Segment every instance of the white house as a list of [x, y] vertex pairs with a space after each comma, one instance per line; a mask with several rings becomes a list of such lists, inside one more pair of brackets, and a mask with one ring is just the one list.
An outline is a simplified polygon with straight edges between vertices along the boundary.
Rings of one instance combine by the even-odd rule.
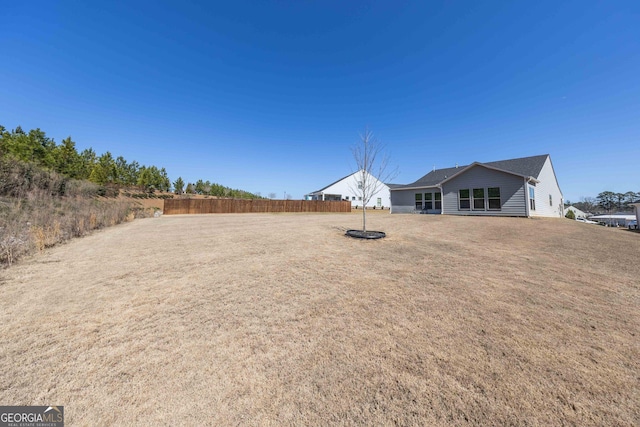
[[637, 223], [640, 227], [640, 200], [638, 200], [638, 201], [630, 205], [634, 207]]
[[411, 184], [391, 186], [391, 213], [418, 213], [462, 215], [545, 217], [564, 217], [563, 195], [559, 187], [550, 156], [545, 154], [537, 156], [482, 163], [475, 162], [467, 166], [454, 167], [443, 169], [435, 169]]
[[578, 209], [573, 206], [570, 206], [566, 208], [566, 209], [565, 215], [570, 211], [574, 213], [576, 219], [581, 218], [586, 218], [587, 216], [587, 214], [579, 209]]
[[[352, 208], [362, 208], [363, 204], [361, 188], [362, 188], [362, 171], [358, 171], [344, 177], [318, 190], [305, 195], [305, 200], [346, 200], [351, 201]], [[367, 173], [365, 180], [372, 184], [378, 189], [372, 196], [366, 206], [368, 208], [374, 208], [381, 209], [390, 207], [390, 195], [389, 186], [375, 178], [372, 174]]]

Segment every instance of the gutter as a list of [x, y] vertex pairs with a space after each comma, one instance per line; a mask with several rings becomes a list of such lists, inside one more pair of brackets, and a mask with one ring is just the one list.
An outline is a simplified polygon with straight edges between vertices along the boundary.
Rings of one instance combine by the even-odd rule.
[[525, 197], [525, 209], [526, 217], [528, 218], [532, 217], [530, 215], [530, 209], [528, 185], [528, 181], [526, 177], [523, 178], [523, 180]]
[[423, 186], [409, 187], [393, 188], [389, 188], [390, 191], [407, 190], [430, 189], [431, 187], [431, 189], [436, 188], [436, 189], [440, 189], [442, 188], [438, 185], [430, 185], [428, 186]]

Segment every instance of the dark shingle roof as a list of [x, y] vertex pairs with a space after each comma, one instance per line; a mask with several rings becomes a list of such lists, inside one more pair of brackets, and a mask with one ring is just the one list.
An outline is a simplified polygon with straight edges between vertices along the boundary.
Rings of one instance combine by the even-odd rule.
[[[548, 154], [535, 156], [482, 163], [478, 162], [474, 163], [491, 167], [513, 173], [518, 175], [537, 178], [548, 156]], [[448, 178], [462, 171], [472, 165], [463, 166], [433, 170], [416, 181], [407, 185], [397, 185], [390, 188], [398, 188], [429, 187], [438, 185]]]
[[547, 154], [542, 155], [492, 162], [482, 163], [485, 165], [493, 167], [520, 175], [537, 178], [548, 156]]
[[460, 166], [451, 168], [437, 169], [430, 172], [413, 183], [408, 186], [432, 186], [436, 185], [440, 183], [445, 179], [463, 170], [469, 166]]

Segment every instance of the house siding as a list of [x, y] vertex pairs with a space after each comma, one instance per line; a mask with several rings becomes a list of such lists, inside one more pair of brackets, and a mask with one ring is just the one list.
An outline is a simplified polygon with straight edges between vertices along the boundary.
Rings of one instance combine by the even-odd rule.
[[[443, 194], [443, 213], [454, 215], [495, 216], [527, 216], [525, 189], [523, 178], [510, 174], [486, 168], [478, 165], [471, 168], [460, 175], [442, 184]], [[501, 210], [459, 210], [458, 197], [460, 189], [468, 189], [472, 192], [474, 188], [485, 188], [485, 199], [488, 187], [500, 187]], [[487, 201], [484, 206], [487, 207]]]
[[[391, 213], [405, 213], [426, 212], [415, 207], [416, 202], [415, 198], [416, 194], [434, 193], [441, 190], [442, 196], [442, 211], [431, 210], [426, 213], [438, 213], [454, 215], [555, 217], [560, 218], [564, 216], [564, 202], [549, 154], [523, 158], [513, 159], [483, 164], [476, 162], [467, 167], [435, 170], [431, 172], [412, 184], [401, 186], [394, 186], [391, 192]], [[493, 205], [496, 199], [490, 199], [488, 188], [500, 188], [500, 209], [489, 209], [489, 201]], [[462, 188], [470, 191], [469, 209], [459, 209], [459, 192]], [[483, 189], [484, 209], [474, 209], [473, 189]], [[530, 197], [535, 198], [535, 207], [531, 209]]]
[[425, 189], [413, 189], [411, 190], [397, 190], [391, 191], [391, 213], [416, 213], [415, 204], [415, 193], [424, 193]]
[[[556, 178], [550, 157], [547, 158], [537, 178], [540, 182], [535, 185], [536, 206], [535, 210], [530, 211], [530, 216], [535, 217], [564, 217], [563, 197]], [[551, 205], [549, 198], [551, 194]]]
[[[322, 200], [322, 197], [338, 196], [340, 200], [347, 200], [351, 201], [352, 208], [362, 208], [364, 202], [358, 199], [361, 195], [357, 189], [360, 171], [352, 174], [324, 189], [319, 194], [309, 197], [310, 200]], [[370, 173], [369, 179], [378, 181], [380, 188], [371, 198], [366, 207], [371, 208], [377, 207], [377, 199], [381, 198], [381, 207], [386, 209], [390, 208], [391, 203], [389, 191], [389, 187], [385, 184], [377, 180]]]
[[574, 214], [576, 219], [579, 218], [586, 218], [587, 216], [588, 215], [584, 212], [572, 206], [568, 206], [565, 211], [565, 215], [569, 212], [567, 211], [572, 211]]

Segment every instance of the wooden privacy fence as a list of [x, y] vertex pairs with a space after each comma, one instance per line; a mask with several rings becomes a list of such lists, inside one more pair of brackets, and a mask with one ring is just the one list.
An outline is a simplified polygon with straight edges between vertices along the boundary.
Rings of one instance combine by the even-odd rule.
[[199, 214], [222, 213], [273, 213], [296, 212], [351, 212], [351, 201], [340, 201], [276, 200], [254, 199], [166, 199], [164, 202], [164, 209], [163, 213], [166, 215], [179, 214]]

